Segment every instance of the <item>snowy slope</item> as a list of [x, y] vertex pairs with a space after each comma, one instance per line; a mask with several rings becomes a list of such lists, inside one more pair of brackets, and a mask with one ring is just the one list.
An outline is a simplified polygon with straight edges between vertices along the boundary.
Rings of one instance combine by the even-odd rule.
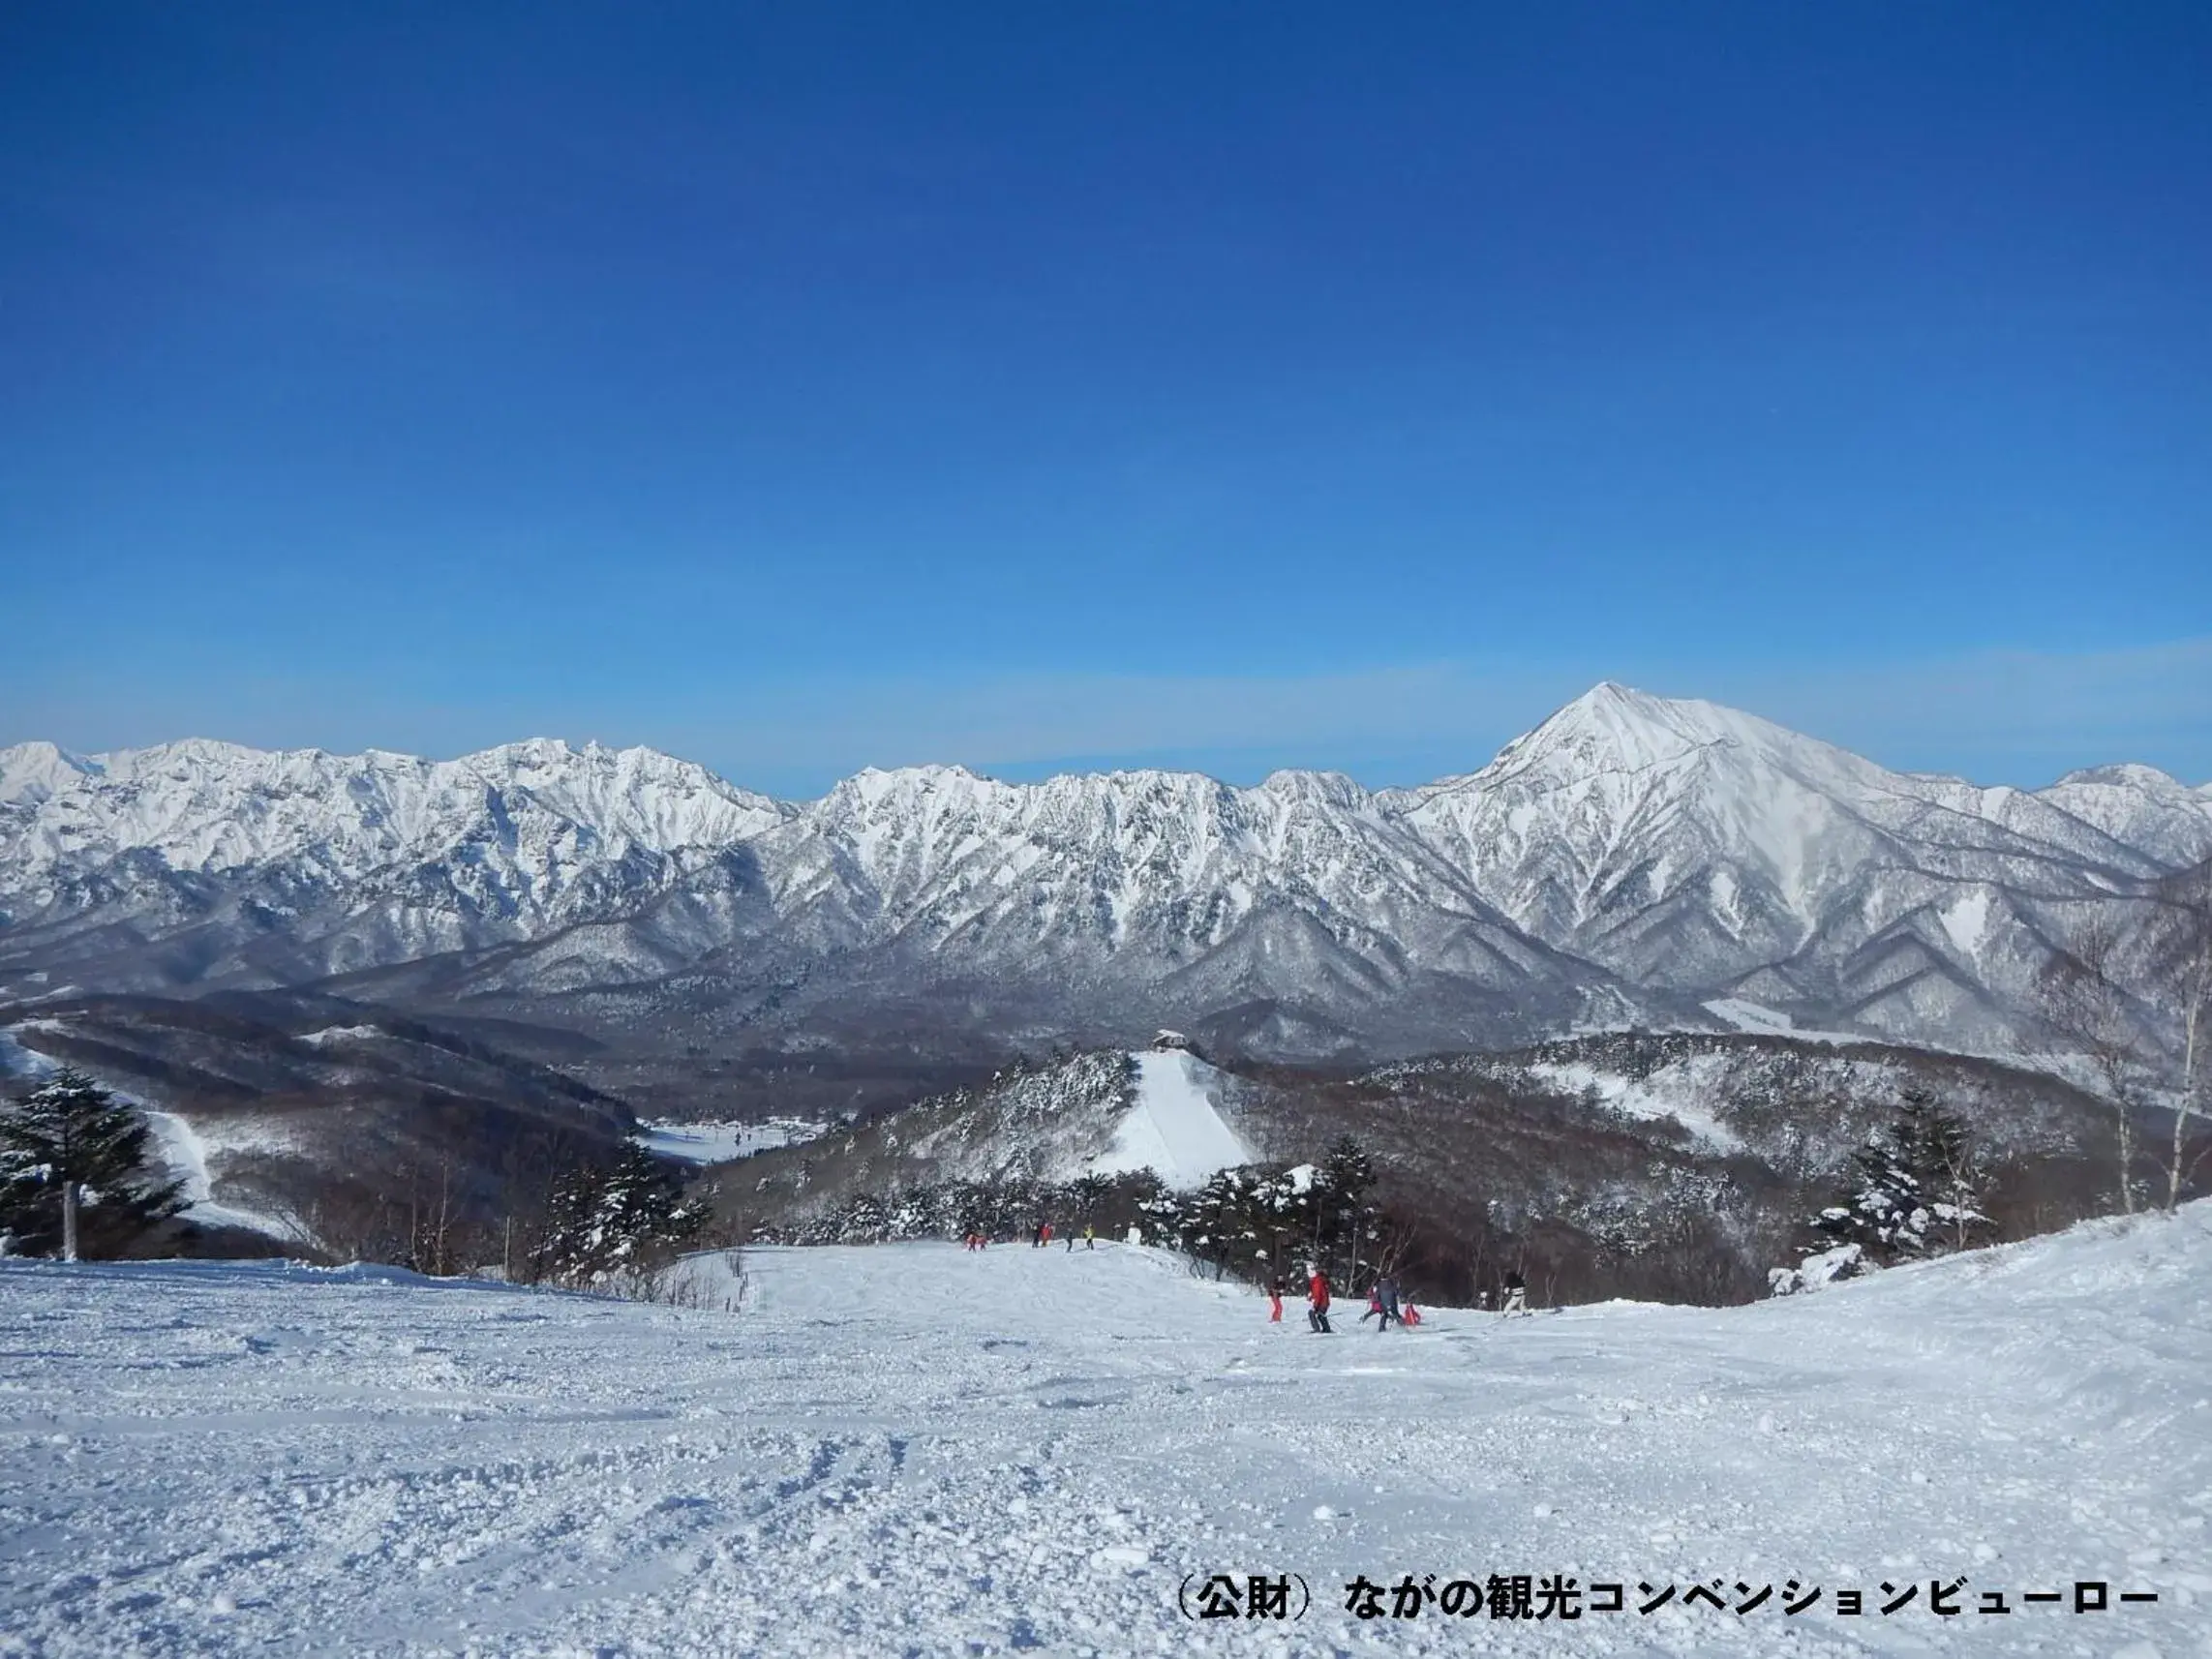
[[[1439, 1311], [1416, 1333], [1313, 1335], [1146, 1251], [965, 1252], [949, 1246], [755, 1252], [747, 1311], [733, 1316], [417, 1281], [397, 1272], [168, 1263], [84, 1268], [0, 1261], [0, 1653], [637, 1654], [1076, 1653], [2107, 1654], [2172, 1659], [2212, 1652], [2212, 1207], [2168, 1220], [2106, 1224], [1779, 1303], [1717, 1312], [1617, 1304], [1512, 1323]], [[1431, 1574], [1720, 1584], [1731, 1607], [1586, 1615], [1571, 1631], [1440, 1617], [1358, 1622], [1343, 1611], [1343, 1584]], [[1300, 1573], [1316, 1603], [1294, 1631], [1186, 1623], [1174, 1607], [1187, 1574]], [[2082, 1615], [2019, 1600], [2084, 1578], [2160, 1595], [2159, 1604]], [[1738, 1590], [1796, 1578], [1825, 1593], [1806, 1614], [1734, 1613]], [[1833, 1592], [1920, 1581], [1917, 1602], [1892, 1616], [1838, 1617]], [[1927, 1579], [1967, 1578], [1962, 1617], [1925, 1611]], [[1975, 1616], [1984, 1590], [2008, 1591], [2011, 1616]]]
[[146, 1115], [155, 1150], [181, 1185], [187, 1219], [203, 1225], [238, 1228], [258, 1232], [288, 1246], [314, 1246], [313, 1237], [297, 1220], [222, 1202], [213, 1195], [214, 1173], [210, 1163], [234, 1151], [290, 1151], [290, 1142], [253, 1124], [196, 1127], [175, 1113], [149, 1110]]
[[1253, 1154], [1224, 1120], [1217, 1106], [1223, 1074], [1215, 1068], [1184, 1051], [1154, 1051], [1132, 1055], [1136, 1069], [1136, 1102], [1116, 1126], [1106, 1154], [1087, 1165], [1089, 1172], [1108, 1175], [1150, 1168], [1171, 1189], [1195, 1190], [1219, 1170], [1253, 1162]]

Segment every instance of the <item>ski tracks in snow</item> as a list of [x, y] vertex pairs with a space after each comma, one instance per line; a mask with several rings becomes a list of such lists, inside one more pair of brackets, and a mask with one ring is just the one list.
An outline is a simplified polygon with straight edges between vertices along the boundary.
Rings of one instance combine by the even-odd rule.
[[[1414, 1333], [1269, 1327], [1260, 1298], [1195, 1280], [1152, 1252], [929, 1246], [752, 1252], [749, 1311], [738, 1316], [278, 1266], [0, 1267], [0, 1654], [391, 1653], [593, 1654], [1345, 1653], [1825, 1654], [2068, 1651], [2205, 1656], [2212, 1505], [2212, 1253], [2200, 1212], [2180, 1222], [2070, 1236], [1779, 1304], [1720, 1312], [1617, 1305], [1505, 1324], [1444, 1310]], [[2160, 1590], [2157, 1610], [1990, 1619], [1770, 1617], [1676, 1611], [1551, 1626], [1484, 1619], [1351, 1620], [1341, 1586], [1352, 1578], [1564, 1573], [1593, 1579], [1863, 1584], [1962, 1573], [1989, 1587], [2099, 1577]], [[1188, 1624], [1174, 1607], [1185, 1574], [1302, 1573], [1317, 1596], [1304, 1624], [1279, 1628]]]

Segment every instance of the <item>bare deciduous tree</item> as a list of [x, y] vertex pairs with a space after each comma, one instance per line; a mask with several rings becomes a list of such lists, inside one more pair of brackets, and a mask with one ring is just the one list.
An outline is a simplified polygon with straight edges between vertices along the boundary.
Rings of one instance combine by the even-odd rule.
[[2203, 1101], [2212, 1077], [2212, 1032], [2206, 1025], [2212, 1018], [2212, 859], [2181, 878], [2163, 916], [2162, 966], [2179, 1003], [2182, 1045], [2171, 1147], [2167, 1165], [2167, 1209], [2177, 1209], [2183, 1186], [2197, 1161], [2190, 1156], [2188, 1131], [2192, 1116], [2205, 1114]]
[[2105, 905], [2094, 912], [2068, 948], [2055, 952], [2038, 977], [2044, 1014], [2063, 1048], [2085, 1059], [2114, 1113], [2119, 1194], [2123, 1213], [2136, 1213], [2136, 1116], [2145, 1098], [2144, 1074], [2137, 1058], [2142, 1029], [2135, 1000], [2123, 980], [2122, 953], [2123, 931], [2116, 906]]

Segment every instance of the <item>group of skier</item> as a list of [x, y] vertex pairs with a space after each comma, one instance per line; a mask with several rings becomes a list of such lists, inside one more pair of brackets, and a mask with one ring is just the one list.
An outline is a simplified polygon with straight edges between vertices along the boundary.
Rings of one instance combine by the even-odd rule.
[[[1399, 1288], [1393, 1276], [1386, 1274], [1379, 1278], [1371, 1290], [1368, 1311], [1361, 1315], [1361, 1324], [1369, 1317], [1377, 1317], [1379, 1333], [1395, 1321], [1404, 1327], [1420, 1323], [1420, 1313], [1409, 1304], [1401, 1305]], [[1317, 1262], [1306, 1264], [1306, 1289], [1309, 1328], [1318, 1334], [1334, 1334], [1328, 1317], [1333, 1294], [1327, 1276]], [[1283, 1300], [1288, 1286], [1281, 1275], [1270, 1280], [1267, 1287], [1270, 1300], [1270, 1322], [1282, 1321]]]
[[[1369, 1305], [1358, 1322], [1376, 1317], [1378, 1334], [1388, 1329], [1393, 1321], [1407, 1329], [1422, 1323], [1421, 1312], [1409, 1302], [1402, 1302], [1399, 1285], [1391, 1274], [1379, 1275], [1369, 1293]], [[1305, 1266], [1309, 1328], [1318, 1334], [1334, 1334], [1329, 1318], [1332, 1296], [1328, 1277], [1317, 1262]], [[1517, 1270], [1505, 1275], [1501, 1313], [1526, 1314], [1526, 1281]], [[1284, 1298], [1290, 1286], [1282, 1275], [1269, 1279], [1270, 1323], [1282, 1322]]]
[[[1384, 1272], [1374, 1281], [1369, 1292], [1369, 1304], [1359, 1322], [1375, 1317], [1379, 1334], [1395, 1322], [1404, 1329], [1418, 1326], [1423, 1320], [1418, 1309], [1402, 1299], [1399, 1285], [1393, 1275]], [[1334, 1334], [1329, 1316], [1333, 1294], [1328, 1278], [1318, 1262], [1305, 1263], [1309, 1329], [1318, 1334]], [[1527, 1314], [1526, 1280], [1518, 1270], [1505, 1273], [1499, 1310], [1501, 1314]], [[1271, 1323], [1281, 1323], [1289, 1282], [1278, 1273], [1267, 1282]], [[1055, 1235], [1054, 1223], [1041, 1220], [1032, 1227], [1032, 1248], [1048, 1248]], [[1086, 1250], [1096, 1250], [1095, 1228], [1087, 1223], [1079, 1235], [1070, 1232], [1064, 1239], [1065, 1250], [1072, 1252], [1079, 1236]], [[964, 1234], [963, 1249], [980, 1252], [991, 1242], [988, 1233], [979, 1229]], [[1133, 1228], [1131, 1242], [1137, 1238]]]
[[[1051, 1222], [1039, 1222], [1032, 1227], [1032, 1248], [1046, 1248], [1052, 1241], [1056, 1229]], [[1066, 1251], [1073, 1252], [1079, 1236], [1085, 1250], [1096, 1250], [1096, 1232], [1092, 1225], [1086, 1224], [1079, 1235], [1071, 1232], [1063, 1239]], [[988, 1232], [979, 1229], [972, 1229], [963, 1236], [963, 1249], [980, 1252], [991, 1242]]]

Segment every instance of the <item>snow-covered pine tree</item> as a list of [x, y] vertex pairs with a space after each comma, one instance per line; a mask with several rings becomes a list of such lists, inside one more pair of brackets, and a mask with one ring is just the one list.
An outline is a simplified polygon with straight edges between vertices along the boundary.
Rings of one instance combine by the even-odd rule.
[[1964, 1124], [1923, 1091], [1913, 1090], [1904, 1095], [1904, 1115], [1898, 1130], [1904, 1134], [1934, 1222], [1933, 1235], [1943, 1250], [1964, 1250], [1994, 1231], [1994, 1224], [1981, 1208], [1989, 1182]]
[[1307, 1194], [1313, 1206], [1313, 1240], [1318, 1258], [1342, 1273], [1342, 1283], [1348, 1290], [1357, 1278], [1361, 1260], [1361, 1247], [1376, 1213], [1363, 1199], [1378, 1180], [1371, 1157], [1356, 1139], [1347, 1133], [1331, 1144]]
[[60, 1253], [65, 1260], [114, 1253], [182, 1209], [181, 1186], [153, 1154], [144, 1116], [79, 1072], [66, 1068], [0, 1108], [0, 1233], [11, 1237], [11, 1249], [27, 1253]]
[[1070, 1194], [1076, 1221], [1088, 1224], [1094, 1222], [1112, 1189], [1112, 1184], [1106, 1177], [1094, 1173], [1086, 1173], [1073, 1182]]
[[863, 1191], [852, 1195], [835, 1213], [835, 1228], [836, 1242], [851, 1244], [874, 1244], [883, 1242], [891, 1228], [891, 1212], [876, 1194]]
[[1840, 1202], [1825, 1208], [1812, 1223], [1826, 1247], [1854, 1243], [1877, 1262], [1883, 1264], [1963, 1249], [1991, 1225], [1979, 1207], [1984, 1182], [1965, 1127], [1923, 1090], [1905, 1092], [1898, 1117], [1886, 1131], [1876, 1131], [1854, 1155], [1854, 1170]]
[[577, 1287], [597, 1282], [618, 1270], [649, 1268], [674, 1256], [699, 1230], [707, 1218], [706, 1206], [685, 1201], [677, 1168], [631, 1142], [610, 1165], [579, 1165], [557, 1182], [550, 1198], [545, 1234], [534, 1262], [540, 1277]]

